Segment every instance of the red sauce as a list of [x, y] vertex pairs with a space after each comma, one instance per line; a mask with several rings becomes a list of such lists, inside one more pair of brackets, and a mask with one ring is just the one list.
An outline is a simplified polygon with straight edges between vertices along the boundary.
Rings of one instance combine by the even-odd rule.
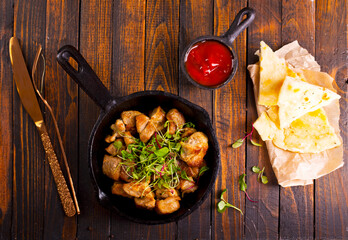
[[196, 44], [190, 49], [186, 57], [185, 62], [186, 69], [191, 78], [198, 83], [202, 85], [209, 86], [214, 86], [218, 85], [222, 83], [228, 79], [232, 71], [232, 64], [233, 56], [229, 48], [222, 44], [217, 41], [209, 40], [211, 41], [203, 41]]

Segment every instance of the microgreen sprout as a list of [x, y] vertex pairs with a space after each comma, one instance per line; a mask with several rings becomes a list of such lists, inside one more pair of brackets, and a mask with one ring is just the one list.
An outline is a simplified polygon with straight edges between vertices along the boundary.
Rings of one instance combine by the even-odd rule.
[[268, 183], [268, 178], [262, 174], [264, 174], [264, 170], [265, 168], [264, 166], [262, 170], [259, 170], [261, 169], [257, 166], [253, 166], [252, 169], [252, 170], [254, 173], [258, 173], [258, 181], [263, 182], [261, 183], [266, 184]]
[[243, 216], [243, 214], [242, 210], [235, 206], [229, 203], [224, 199], [223, 195], [227, 190], [228, 189], [224, 189], [222, 192], [220, 197], [221, 201], [219, 203], [218, 201], [217, 208], [219, 213], [223, 213], [226, 209], [230, 207], [235, 209], [238, 210]]
[[[189, 126], [195, 126], [191, 123], [187, 123], [177, 129], [174, 135], [169, 134], [169, 127], [167, 127], [167, 131], [164, 133], [156, 131], [152, 138], [149, 140], [147, 144], [142, 142], [138, 139], [134, 137], [134, 143], [128, 145], [126, 150], [122, 150], [118, 152], [118, 157], [122, 159], [122, 168], [129, 178], [137, 182], [148, 181], [151, 179], [150, 187], [166, 188], [172, 190], [180, 184], [180, 179], [184, 179], [190, 181], [192, 181], [184, 170], [180, 168], [178, 160], [180, 157], [181, 146], [180, 142], [185, 140], [180, 136], [184, 132], [183, 128]], [[114, 144], [115, 148], [120, 150], [123, 146], [121, 141], [115, 141]], [[200, 170], [200, 175], [202, 175], [208, 168], [203, 166]]]
[[245, 178], [246, 174], [243, 174], [239, 176], [239, 182], [240, 190], [244, 192], [245, 193], [248, 200], [252, 202], [256, 202], [255, 203], [259, 201], [255, 201], [251, 199], [246, 191], [247, 187], [247, 185], [245, 181]]
[[252, 131], [251, 129], [250, 133], [246, 133], [246, 136], [245, 134], [244, 138], [239, 139], [235, 142], [232, 145], [233, 148], [237, 148], [241, 146], [244, 142], [246, 138], [247, 139], [249, 136], [250, 141], [254, 146], [258, 146], [261, 147], [262, 145], [252, 140], [252, 136], [254, 129], [253, 124], [252, 127]]

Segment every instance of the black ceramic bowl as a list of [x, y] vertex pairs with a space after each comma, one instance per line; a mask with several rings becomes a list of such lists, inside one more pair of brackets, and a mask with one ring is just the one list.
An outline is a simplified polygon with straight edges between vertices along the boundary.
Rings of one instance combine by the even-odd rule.
[[[105, 87], [84, 59], [74, 47], [70, 46], [64, 46], [58, 51], [57, 60], [64, 69], [79, 85], [102, 109], [98, 119], [94, 126], [90, 136], [88, 149], [89, 153], [89, 158], [88, 158], [92, 180], [99, 200], [102, 205], [111, 208], [120, 215], [125, 217], [133, 221], [146, 224], [161, 224], [180, 220], [188, 215], [200, 206], [207, 197], [213, 188], [219, 170], [220, 162], [220, 157], [219, 146], [208, 113], [202, 108], [178, 96], [168, 93], [160, 91], [145, 91], [136, 93], [120, 98], [113, 98]], [[205, 159], [209, 170], [200, 177], [198, 190], [193, 193], [185, 195], [180, 202], [181, 208], [177, 211], [167, 215], [159, 215], [153, 211], [144, 210], [136, 208], [134, 200], [111, 194], [111, 187], [114, 182], [102, 173], [102, 166], [103, 158], [106, 153], [105, 149], [107, 145], [104, 140], [106, 136], [110, 134], [110, 127], [120, 116], [123, 110], [137, 110], [146, 114], [157, 106], [161, 106], [166, 112], [172, 108], [176, 108], [184, 114], [186, 120], [192, 122], [196, 125], [196, 129], [203, 132], [207, 135], [209, 147]], [[75, 70], [69, 63], [70, 56], [78, 63], [78, 70]]]

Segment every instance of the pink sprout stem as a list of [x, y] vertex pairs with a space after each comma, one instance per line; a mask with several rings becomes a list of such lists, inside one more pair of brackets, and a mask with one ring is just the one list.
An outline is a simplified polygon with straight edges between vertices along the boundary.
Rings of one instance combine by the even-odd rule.
[[246, 195], [248, 200], [252, 202], [257, 203], [259, 201], [255, 201], [251, 199], [246, 191], [244, 191]]
[[242, 140], [244, 141], [247, 137], [251, 137], [249, 138], [252, 139], [252, 134], [254, 130], [254, 128], [252, 124], [252, 129], [250, 133], [248, 133]]
[[155, 132], [155, 139], [157, 144], [160, 150], [162, 148], [158, 142], [157, 137], [157, 132]]

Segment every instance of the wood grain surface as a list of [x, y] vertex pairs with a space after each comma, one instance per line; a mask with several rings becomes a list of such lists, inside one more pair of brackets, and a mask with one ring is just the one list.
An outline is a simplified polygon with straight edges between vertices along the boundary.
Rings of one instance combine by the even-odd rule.
[[[280, 196], [279, 200], [280, 204], [279, 219], [279, 235], [281, 239], [298, 238], [313, 239], [314, 235], [314, 192], [315, 184], [302, 187], [302, 186], [287, 188], [280, 188]], [[283, 2], [282, 9], [282, 33], [281, 31], [282, 46], [298, 39], [299, 44], [310, 52], [314, 57], [315, 53], [315, 3], [310, 1], [300, 4], [296, 1], [289, 1]], [[291, 228], [288, 227], [290, 224]]]
[[[249, 143], [247, 146], [246, 157], [246, 166], [248, 192], [252, 198], [260, 200], [257, 204], [247, 201], [246, 202], [245, 231], [246, 239], [277, 239], [279, 235], [279, 187], [268, 158], [268, 154], [265, 146], [261, 147], [256, 147]], [[248, 29], [248, 49], [247, 56], [248, 64], [257, 63], [258, 59], [254, 52], [259, 49], [261, 40], [265, 41], [272, 49], [278, 49], [281, 45], [281, 20], [282, 6], [280, 1], [257, 1], [249, 1], [249, 6], [255, 9], [257, 13], [253, 24]], [[251, 131], [251, 124], [257, 119], [257, 115], [252, 82], [248, 74], [247, 83], [247, 131]], [[265, 173], [269, 180], [268, 185], [262, 185], [257, 179], [257, 175], [252, 173], [251, 168], [254, 166], [265, 167]], [[258, 135], [254, 134], [256, 142], [262, 142]]]
[[6, 1], [5, 3], [0, 5], [0, 11], [9, 13], [0, 15], [0, 62], [0, 111], [3, 117], [1, 118], [0, 125], [0, 190], [0, 239], [11, 239], [11, 230], [13, 206], [12, 196], [13, 196], [13, 142], [13, 116], [12, 111], [13, 91], [12, 71], [9, 67], [8, 58], [9, 60], [9, 40], [13, 34], [13, 26], [14, 18], [12, 9], [13, 1]]
[[[180, 1], [180, 7], [179, 52], [178, 59], [180, 59], [184, 53], [184, 48], [192, 41], [196, 38], [203, 35], [213, 35], [213, 1], [188, 0], [186, 1]], [[211, 216], [211, 195], [202, 205], [201, 207], [186, 218], [178, 222], [178, 239], [211, 239], [212, 232], [212, 227], [210, 222]], [[210, 114], [210, 118], [212, 119], [212, 91], [200, 89], [190, 84], [181, 71], [179, 71], [179, 95], [202, 107]]]
[[348, 10], [347, 1], [337, 1], [333, 2], [321, 1], [316, 1], [316, 8], [317, 10], [315, 15], [316, 23], [315, 36], [316, 58], [323, 71], [327, 72], [335, 78], [339, 92], [342, 97], [340, 101], [341, 112], [340, 125], [341, 133], [345, 146], [343, 154], [345, 158], [345, 165], [335, 172], [316, 180], [315, 189], [315, 237], [319, 239], [344, 239], [348, 238], [348, 191], [347, 187], [348, 179], [348, 167], [347, 163], [348, 159], [348, 150], [347, 146], [348, 140], [348, 123], [347, 110], [348, 84], [347, 80], [348, 76], [348, 65], [347, 18], [347, 12]]
[[[248, 64], [256, 63], [259, 59], [254, 54], [262, 40], [275, 50], [295, 39], [312, 54], [324, 70], [335, 78], [338, 93], [342, 96], [340, 125], [344, 146], [344, 160], [347, 164], [348, 122], [348, 41], [347, 22], [348, 2], [344, 0], [331, 1], [265, 0], [167, 0], [136, 0], [132, 1], [74, 0], [3, 0], [0, 5], [0, 113], [0, 239], [198, 239], [202, 240], [239, 239], [348, 239], [348, 165], [315, 181], [313, 186], [280, 188], [271, 167], [265, 146], [257, 147], [246, 141], [240, 148], [232, 149], [231, 144], [248, 132], [257, 117], [252, 83], [246, 68]], [[215, 127], [221, 151], [221, 169], [212, 193], [200, 207], [185, 219], [168, 224], [149, 226], [131, 222], [100, 205], [89, 174], [87, 146], [90, 133], [101, 110], [65, 73], [56, 61], [57, 50], [66, 43], [77, 47], [114, 97], [118, 97], [145, 90], [161, 90], [179, 95], [207, 110]], [[44, 152], [39, 135], [31, 119], [23, 108], [13, 81], [8, 49], [8, 43], [11, 36], [19, 37], [29, 72], [39, 43], [43, 46], [46, 61], [44, 95], [52, 107], [60, 129], [82, 214], [71, 218], [65, 217], [59, 198]], [[237, 38], [233, 44], [239, 63], [238, 71], [233, 80], [223, 88], [213, 91], [200, 89], [190, 84], [180, 70], [180, 59], [185, 47], [194, 39], [203, 35], [222, 35], [228, 28], [238, 11], [247, 6], [256, 10], [256, 17], [252, 25]], [[232, 204], [242, 209], [244, 216], [231, 208], [222, 214], [217, 212], [216, 207], [221, 191], [226, 188], [225, 198]], [[248, 194], [258, 203], [249, 202], [239, 189], [238, 178], [241, 173], [247, 173]], [[45, 119], [58, 159], [62, 159], [51, 118], [45, 113]], [[257, 175], [252, 173], [251, 166], [263, 166], [270, 183], [263, 185], [257, 181]], [[255, 132], [254, 141], [263, 142]], [[34, 81], [39, 82], [39, 76]]]

